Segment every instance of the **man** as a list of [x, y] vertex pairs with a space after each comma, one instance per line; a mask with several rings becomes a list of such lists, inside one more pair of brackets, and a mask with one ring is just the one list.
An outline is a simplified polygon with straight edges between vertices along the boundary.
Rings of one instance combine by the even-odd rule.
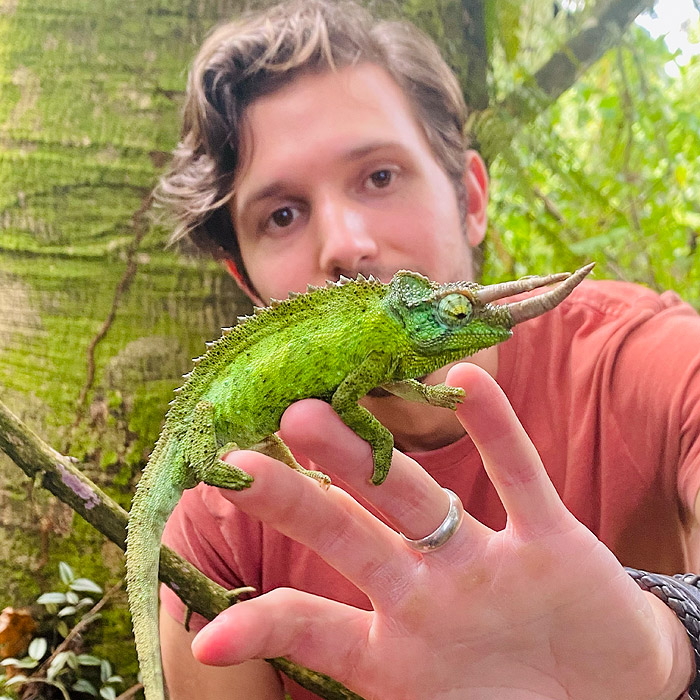
[[[182, 606], [171, 592], [163, 591], [162, 635], [165, 670], [172, 697], [281, 699], [282, 682], [262, 659], [280, 655], [333, 676], [365, 698], [489, 700], [679, 698], [695, 677], [692, 650], [684, 630], [668, 606], [637, 587], [607, 546], [627, 565], [671, 572], [692, 567], [700, 467], [700, 374], [697, 356], [700, 320], [675, 297], [615, 283], [587, 283], [558, 309], [517, 329], [513, 339], [426, 379], [463, 387], [467, 398], [456, 414], [373, 393], [362, 401], [394, 434], [397, 449], [386, 484], [372, 487], [370, 447], [343, 425], [327, 404], [309, 399], [292, 405], [283, 418], [281, 435], [303, 462], [313, 461], [338, 484], [324, 492], [313, 481], [258, 453], [234, 452], [225, 458], [256, 477], [250, 490], [229, 493], [203, 486], [187, 492], [166, 529], [165, 540], [224, 586], [254, 585], [261, 595], [229, 609], [196, 637], [182, 627]], [[253, 300], [264, 303], [329, 279], [371, 273], [386, 281], [399, 268], [415, 269], [440, 282], [473, 277], [472, 251], [485, 236], [488, 181], [482, 159], [460, 142], [465, 113], [458, 86], [432, 44], [404, 25], [374, 23], [359, 8], [319, 0], [276, 7], [265, 16], [221, 28], [203, 45], [190, 76], [182, 140], [159, 194], [180, 220], [180, 229], [221, 258]], [[437, 550], [419, 554], [414, 544], [442, 524], [451, 502], [443, 486], [455, 491], [468, 513]], [[297, 700], [313, 696], [285, 680], [285, 688]]]

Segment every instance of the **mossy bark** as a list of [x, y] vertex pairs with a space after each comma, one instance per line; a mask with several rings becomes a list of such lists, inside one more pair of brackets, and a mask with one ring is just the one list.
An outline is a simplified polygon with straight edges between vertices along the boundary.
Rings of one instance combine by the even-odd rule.
[[[176, 141], [184, 77], [196, 45], [215, 22], [236, 12], [236, 4], [220, 2], [138, 2], [67, 0], [39, 4], [26, 0], [0, 0], [0, 398], [50, 444], [80, 459], [89, 477], [124, 507], [128, 507], [133, 488], [158, 433], [172, 391], [205, 344], [248, 308], [232, 282], [209, 260], [195, 261], [165, 248], [168, 231], [152, 223], [150, 192]], [[29, 604], [41, 589], [56, 583], [58, 561], [65, 560], [83, 575], [108, 586], [123, 575], [123, 560], [118, 548], [86, 524], [66, 506], [33, 485], [4, 455], [0, 455], [0, 606]], [[106, 645], [129, 648], [130, 630], [123, 609], [109, 612], [102, 628]]]

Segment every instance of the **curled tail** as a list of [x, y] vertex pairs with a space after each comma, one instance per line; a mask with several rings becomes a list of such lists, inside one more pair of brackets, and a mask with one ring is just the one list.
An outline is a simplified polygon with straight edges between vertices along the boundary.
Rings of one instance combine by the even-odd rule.
[[139, 663], [143, 679], [144, 691], [147, 700], [164, 700], [164, 691], [159, 633], [158, 588], [158, 574], [161, 537], [167, 520], [184, 491], [183, 479], [179, 478], [184, 472], [185, 461], [175, 441], [163, 436], [156, 447], [138, 485], [131, 509], [127, 534], [126, 567], [127, 590]]

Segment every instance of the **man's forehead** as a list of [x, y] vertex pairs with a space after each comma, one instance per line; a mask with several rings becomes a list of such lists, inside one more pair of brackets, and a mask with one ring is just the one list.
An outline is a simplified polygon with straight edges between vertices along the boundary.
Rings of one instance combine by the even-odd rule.
[[241, 158], [237, 186], [246, 191], [240, 193], [248, 198], [249, 186], [256, 189], [288, 175], [289, 168], [305, 168], [315, 161], [322, 162], [324, 157], [338, 161], [358, 159], [382, 149], [420, 147], [428, 147], [424, 132], [417, 122], [410, 104], [391, 76], [382, 68], [368, 63], [335, 71], [302, 75], [277, 92], [260, 98], [248, 107], [244, 118], [245, 128], [241, 136]]

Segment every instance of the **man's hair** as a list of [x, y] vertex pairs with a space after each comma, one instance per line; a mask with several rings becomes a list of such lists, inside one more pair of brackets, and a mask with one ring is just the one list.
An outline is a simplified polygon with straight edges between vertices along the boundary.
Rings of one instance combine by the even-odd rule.
[[385, 69], [405, 94], [436, 158], [457, 189], [460, 209], [465, 210], [464, 191], [460, 184], [465, 168], [463, 130], [467, 112], [459, 84], [433, 42], [407, 21], [376, 20], [364, 9], [353, 2], [330, 0], [292, 0], [219, 27], [205, 40], [195, 60], [188, 79], [182, 134], [169, 171], [156, 188], [156, 199], [175, 216], [174, 240], [187, 236], [196, 244], [219, 258], [233, 259], [244, 285], [253, 288], [245, 272], [227, 204], [234, 194], [233, 183], [240, 163], [245, 109], [258, 98], [275, 92], [302, 74], [338, 69], [367, 62]]

